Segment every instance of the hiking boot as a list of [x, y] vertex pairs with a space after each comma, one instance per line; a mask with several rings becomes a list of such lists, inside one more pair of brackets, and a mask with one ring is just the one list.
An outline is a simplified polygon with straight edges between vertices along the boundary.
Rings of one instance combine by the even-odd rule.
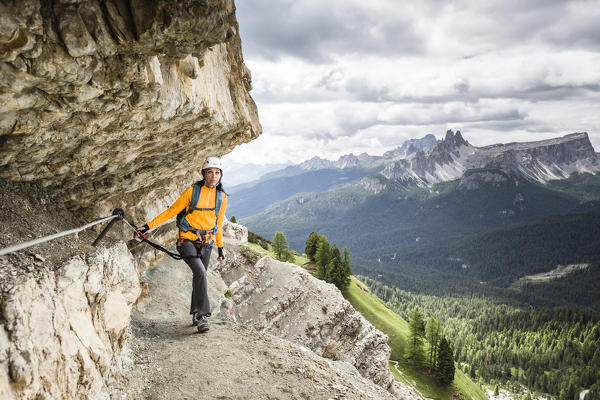
[[204, 315], [197, 320], [197, 328], [199, 333], [202, 333], [208, 331], [210, 328], [208, 321], [208, 317]]
[[192, 316], [192, 324], [193, 326], [197, 326], [200, 318], [200, 314], [194, 313]]

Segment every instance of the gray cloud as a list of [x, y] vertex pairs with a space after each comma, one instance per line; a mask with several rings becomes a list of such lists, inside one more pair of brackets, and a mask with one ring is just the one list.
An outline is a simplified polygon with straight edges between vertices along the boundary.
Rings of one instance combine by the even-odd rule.
[[[371, 9], [366, 6], [358, 7], [353, 1], [333, 0], [325, 2], [313, 0], [239, 0], [237, 4], [237, 13], [243, 40], [244, 51], [247, 56], [276, 60], [284, 56], [291, 56], [314, 62], [326, 62], [338, 54], [422, 54], [427, 51], [428, 34], [442, 23], [446, 36], [468, 46], [490, 50], [521, 45], [528, 42], [545, 43], [562, 48], [584, 48], [596, 50], [600, 48], [600, 31], [597, 27], [600, 14], [591, 1], [539, 0], [524, 1], [520, 0], [474, 2], [467, 0], [450, 3], [434, 0], [422, 2], [375, 2]], [[589, 12], [577, 12], [581, 7], [590, 8]], [[463, 54], [464, 58], [473, 54]]]
[[293, 1], [246, 0], [237, 2], [237, 12], [245, 54], [275, 60], [283, 56], [291, 56], [314, 62], [326, 62], [336, 55], [343, 54], [371, 53], [382, 54], [420, 53], [423, 49], [422, 39], [413, 30], [410, 15], [394, 10], [380, 14], [370, 14], [341, 0], [325, 2], [315, 1]]
[[[591, 4], [591, 1], [555, 0], [532, 0], [524, 1], [518, 0], [473, 2], [468, 0], [464, 0], [454, 7], [454, 11], [460, 16], [471, 16], [470, 20], [457, 21], [454, 31], [448, 33], [474, 45], [484, 43], [491, 49], [509, 46], [516, 46], [529, 42], [545, 42], [561, 47], [572, 48], [574, 41], [580, 41], [594, 48], [598, 48], [598, 44], [590, 40], [590, 34], [597, 36], [597, 11], [595, 19], [593, 15], [576, 15], [577, 8]], [[439, 9], [444, 14], [448, 10]]]
[[542, 33], [542, 38], [547, 41], [557, 46], [574, 49], [575, 48], [579, 49], [600, 50], [600, 31], [599, 27], [600, 13], [592, 17], [588, 16], [587, 18], [577, 20], [564, 29], [552, 29]]
[[430, 115], [417, 119], [409, 113], [396, 116], [379, 122], [391, 125], [433, 125], [447, 123], [459, 123], [463, 124], [478, 123], [490, 124], [505, 121], [519, 121], [523, 120], [527, 117], [526, 113], [522, 112], [516, 108], [511, 108], [506, 110], [500, 109], [483, 109], [474, 113], [470, 112], [466, 107], [460, 107], [452, 112], [437, 112], [433, 109]]
[[534, 133], [546, 133], [550, 131], [555, 131], [557, 130], [542, 129], [536, 130], [533, 122], [522, 118], [517, 119], [495, 120], [489, 120], [466, 123], [463, 126], [463, 131], [467, 132], [482, 129], [490, 130], [498, 132], [511, 132], [521, 130], [523, 130]]

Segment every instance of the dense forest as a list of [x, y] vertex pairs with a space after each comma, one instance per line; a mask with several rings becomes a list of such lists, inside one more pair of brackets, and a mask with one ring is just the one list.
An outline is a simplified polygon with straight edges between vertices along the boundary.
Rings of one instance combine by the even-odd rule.
[[468, 273], [478, 280], [506, 287], [517, 277], [547, 271], [560, 264], [585, 263], [600, 261], [600, 212], [588, 212], [548, 217], [534, 223], [513, 225], [455, 240], [405, 248], [403, 252], [397, 254], [396, 260], [398, 264], [413, 265], [427, 265], [440, 269]]
[[[393, 254], [395, 266], [371, 264], [366, 267], [358, 260], [354, 271], [376, 279], [387, 282], [391, 286], [417, 293], [443, 295], [485, 295], [503, 299], [509, 303], [539, 306], [577, 306], [590, 307], [600, 311], [600, 298], [597, 294], [600, 284], [600, 212], [588, 212], [548, 217], [534, 223], [513, 225], [450, 241], [440, 240], [436, 243], [407, 246], [400, 252]], [[585, 264], [587, 268], [572, 273], [562, 279], [537, 282], [518, 280], [528, 275], [549, 271], [560, 265]]]
[[392, 309], [407, 320], [415, 308], [419, 308], [425, 318], [433, 317], [441, 322], [444, 328], [443, 333], [454, 349], [456, 362], [461, 369], [473, 378], [480, 378], [487, 383], [496, 383], [515, 392], [521, 391], [520, 384], [541, 394], [549, 394], [561, 400], [572, 400], [569, 390], [578, 393], [583, 389], [592, 389], [586, 400], [597, 399], [600, 379], [600, 313], [590, 309], [560, 307], [536, 310], [513, 307], [485, 297], [440, 297], [414, 294], [403, 290], [389, 287], [367, 277], [359, 278]]

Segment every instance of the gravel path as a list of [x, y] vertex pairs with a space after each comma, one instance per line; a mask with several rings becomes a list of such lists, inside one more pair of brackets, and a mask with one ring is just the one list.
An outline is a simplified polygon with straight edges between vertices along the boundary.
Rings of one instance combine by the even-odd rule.
[[185, 263], [164, 259], [148, 272], [147, 277], [152, 298], [143, 311], [135, 311], [132, 316], [132, 336], [130, 340], [132, 367], [127, 375], [116, 389], [118, 393], [115, 397], [124, 396], [128, 399], [364, 399], [388, 399], [393, 398], [388, 392], [360, 376], [338, 372], [346, 366], [338, 366], [295, 344], [256, 330], [252, 326], [242, 325], [212, 317], [210, 331], [200, 335], [191, 324], [191, 318], [188, 314], [191, 275]]

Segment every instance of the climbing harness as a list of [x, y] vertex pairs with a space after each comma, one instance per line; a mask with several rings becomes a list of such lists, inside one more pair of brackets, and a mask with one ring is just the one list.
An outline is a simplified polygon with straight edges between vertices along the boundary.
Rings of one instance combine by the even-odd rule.
[[109, 226], [118, 218], [121, 218], [120, 215], [112, 213], [113, 215], [103, 218], [85, 225], [81, 227], [61, 232], [51, 235], [8, 247], [0, 250], [0, 256], [15, 252], [23, 249], [68, 235], [77, 233], [94, 226], [110, 220]]
[[[198, 182], [193, 185], [192, 197], [190, 203], [187, 209], [180, 212], [177, 216], [177, 226], [182, 232], [190, 231], [196, 234], [204, 242], [205, 235], [210, 234], [216, 235], [218, 231], [218, 218], [221, 206], [223, 193], [219, 190], [216, 190], [215, 197], [215, 208], [198, 208], [196, 207], [199, 200], [201, 190], [201, 186]], [[215, 226], [210, 230], [196, 229], [191, 227], [186, 217], [194, 211], [215, 211]]]

